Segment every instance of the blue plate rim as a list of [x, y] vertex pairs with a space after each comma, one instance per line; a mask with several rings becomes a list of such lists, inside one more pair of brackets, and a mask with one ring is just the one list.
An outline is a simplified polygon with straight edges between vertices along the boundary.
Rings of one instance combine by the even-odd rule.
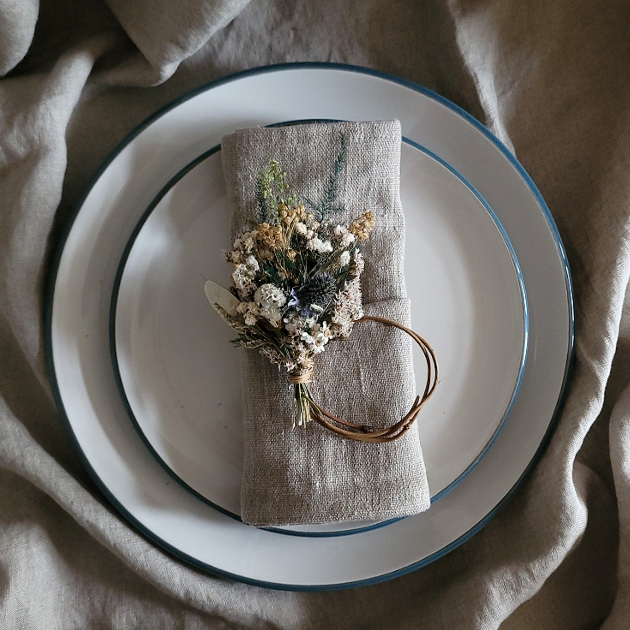
[[[569, 262], [557, 226], [544, 199], [530, 176], [504, 144], [470, 114], [454, 103], [430, 89], [403, 78], [377, 70], [349, 64], [322, 62], [295, 62], [261, 66], [237, 72], [209, 82], [180, 96], [157, 110], [124, 137], [100, 165], [74, 209], [63, 230], [53, 259], [46, 289], [44, 320], [44, 339], [46, 366], [55, 402], [81, 461], [96, 486], [125, 519], [144, 536], [174, 556], [204, 571], [252, 585], [279, 590], [312, 592], [342, 590], [375, 584], [404, 575], [439, 559], [468, 540], [484, 527], [510, 500], [529, 476], [547, 448], [558, 422], [568, 391], [568, 385], [574, 364], [575, 346], [575, 318], [574, 295]], [[252, 579], [234, 574], [202, 562], [177, 549], [153, 533], [129, 512], [116, 498], [98, 476], [82, 449], [73, 429], [63, 403], [55, 371], [52, 344], [52, 318], [56, 281], [65, 245], [77, 217], [87, 197], [101, 176], [118, 154], [145, 129], [166, 113], [199, 94], [235, 80], [266, 73], [300, 69], [344, 71], [376, 77], [411, 89], [439, 103], [468, 122], [490, 141], [513, 166], [536, 199], [554, 239], [564, 274], [568, 309], [567, 353], [562, 385], [555, 408], [546, 431], [530, 462], [511, 488], [490, 512], [475, 525], [445, 547], [421, 560], [391, 572], [370, 578], [334, 584], [312, 585], [285, 584]]]

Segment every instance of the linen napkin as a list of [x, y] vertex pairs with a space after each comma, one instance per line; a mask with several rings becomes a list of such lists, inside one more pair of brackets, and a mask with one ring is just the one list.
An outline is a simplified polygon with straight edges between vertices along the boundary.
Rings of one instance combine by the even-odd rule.
[[[395, 442], [380, 444], [359, 442], [334, 435], [312, 421], [304, 428], [291, 426], [292, 395], [286, 374], [254, 350], [242, 350], [244, 458], [241, 498], [242, 519], [255, 526], [328, 523], [338, 521], [392, 518], [420, 512], [429, 508], [430, 496], [416, 425]], [[232, 225], [234, 237], [243, 232], [256, 211], [256, 180], [270, 159], [278, 160], [287, 174], [287, 182], [302, 198], [321, 199], [340, 150], [342, 134], [345, 140], [346, 158], [338, 193], [340, 209], [330, 218], [345, 225], [369, 209], [376, 216], [376, 227], [364, 247], [365, 269], [361, 278], [365, 314], [388, 318], [405, 325], [410, 326], [410, 305], [406, 295], [403, 268], [405, 227], [399, 192], [401, 132], [398, 120], [373, 122], [301, 124], [281, 127], [240, 130], [222, 139], [222, 160], [227, 189], [234, 211]], [[397, 329], [372, 322], [357, 323], [348, 341], [333, 341], [316, 357], [312, 391], [314, 399], [325, 409], [350, 421], [381, 427], [392, 424], [407, 414], [415, 396], [411, 339]]]

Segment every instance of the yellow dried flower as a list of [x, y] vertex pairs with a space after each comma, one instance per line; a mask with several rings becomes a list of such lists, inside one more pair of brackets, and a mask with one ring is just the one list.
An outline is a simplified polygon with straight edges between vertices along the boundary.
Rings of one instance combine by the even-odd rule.
[[354, 235], [358, 240], [363, 241], [367, 240], [369, 237], [371, 232], [375, 226], [376, 222], [374, 215], [370, 210], [355, 219], [348, 228], [348, 231]]
[[294, 206], [289, 209], [285, 204], [279, 204], [279, 215], [282, 223], [286, 225], [289, 231], [290, 231], [297, 222], [306, 220], [306, 212], [303, 205], [298, 205]]
[[281, 221], [287, 226], [290, 227], [295, 220], [295, 214], [292, 208], [291, 210], [284, 210], [279, 213]]
[[271, 225], [267, 223], [261, 223], [256, 228], [258, 234], [257, 238], [261, 242], [268, 248], [275, 249], [283, 248], [284, 244], [283, 231], [281, 226], [277, 225]]

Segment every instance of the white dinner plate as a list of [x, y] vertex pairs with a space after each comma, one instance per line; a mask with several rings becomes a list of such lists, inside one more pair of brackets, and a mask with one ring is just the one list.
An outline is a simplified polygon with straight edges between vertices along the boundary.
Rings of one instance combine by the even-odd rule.
[[[573, 346], [573, 316], [570, 277], [562, 244], [548, 209], [530, 178], [512, 156], [484, 127], [451, 103], [417, 85], [368, 70], [325, 64], [295, 64], [253, 70], [223, 79], [186, 96], [157, 113], [127, 137], [102, 166], [71, 221], [54, 264], [47, 313], [47, 342], [50, 373], [55, 395], [86, 466], [102, 490], [128, 520], [159, 545], [197, 567], [261, 586], [290, 589], [334, 589], [376, 582], [416, 569], [448, 552], [478, 531], [507, 500], [533, 465], [549, 437], [563, 394]], [[400, 119], [404, 135], [431, 150], [459, 171], [489, 203], [508, 233], [520, 263], [529, 303], [529, 354], [519, 393], [506, 423], [487, 454], [455, 488], [423, 514], [344, 538], [289, 536], [244, 525], [204, 503], [171, 478], [149, 452], [130, 420], [118, 390], [109, 354], [109, 307], [117, 269], [129, 237], [145, 209], [174, 175], [233, 129], [291, 120], [319, 118], [357, 120]]]
[[[235, 334], [209, 306], [203, 290], [204, 278], [228, 283], [230, 270], [222, 253], [230, 249], [231, 210], [225, 186], [218, 146], [184, 169], [165, 187], [143, 216], [121, 261], [120, 281], [115, 283], [112, 301], [112, 350], [123, 396], [129, 405], [130, 413], [153, 451], [175, 477], [211, 504], [238, 518], [239, 514], [243, 449], [240, 364], [241, 355], [230, 343]], [[420, 147], [405, 140], [401, 152], [401, 193], [406, 225], [405, 271], [407, 290], [412, 306], [412, 327], [430, 341], [440, 361], [440, 385], [423, 409], [418, 426], [432, 499], [445, 495], [484, 454], [504, 421], [515, 398], [525, 363], [527, 335], [526, 300], [520, 272], [511, 245], [495, 216], [474, 191], [446, 165]], [[379, 522], [356, 522], [276, 528], [289, 534], [328, 535], [361, 531]], [[420, 351], [414, 358], [419, 390], [425, 385], [426, 367]]]

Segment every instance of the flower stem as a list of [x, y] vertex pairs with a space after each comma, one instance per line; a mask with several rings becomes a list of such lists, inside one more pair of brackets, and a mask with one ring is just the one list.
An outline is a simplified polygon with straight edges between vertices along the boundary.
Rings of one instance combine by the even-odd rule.
[[304, 428], [311, 419], [310, 409], [312, 397], [307, 383], [294, 384], [293, 419], [293, 426], [297, 425], [298, 426]]

